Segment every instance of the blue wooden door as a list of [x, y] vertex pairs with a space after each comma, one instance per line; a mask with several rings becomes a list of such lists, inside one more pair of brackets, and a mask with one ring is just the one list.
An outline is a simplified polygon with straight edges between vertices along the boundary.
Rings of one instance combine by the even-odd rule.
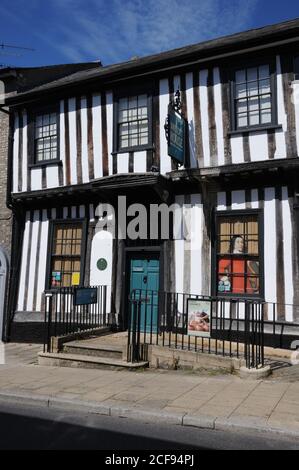
[[130, 263], [130, 289], [131, 295], [137, 299], [142, 298], [143, 300], [141, 308], [141, 320], [140, 318], [141, 331], [152, 332], [157, 331], [158, 325], [158, 301], [159, 279], [159, 260], [150, 258], [138, 259], [133, 258]]

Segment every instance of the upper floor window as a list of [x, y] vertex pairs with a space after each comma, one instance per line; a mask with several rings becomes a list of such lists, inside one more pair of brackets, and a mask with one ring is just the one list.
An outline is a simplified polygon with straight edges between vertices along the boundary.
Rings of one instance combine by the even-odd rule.
[[141, 147], [149, 145], [150, 141], [149, 122], [149, 103], [147, 94], [143, 94], [137, 96], [127, 97], [119, 99], [118, 106], [118, 128], [117, 132], [118, 140], [118, 150], [121, 150], [134, 147]]
[[58, 160], [58, 132], [57, 117], [57, 113], [50, 113], [46, 114], [37, 114], [35, 117], [34, 126], [35, 136], [34, 140], [35, 156], [35, 163], [37, 163], [54, 160]]
[[235, 74], [233, 95], [234, 103], [234, 126], [236, 130], [275, 124], [273, 122], [273, 91], [270, 65], [261, 65], [259, 66], [237, 70]]

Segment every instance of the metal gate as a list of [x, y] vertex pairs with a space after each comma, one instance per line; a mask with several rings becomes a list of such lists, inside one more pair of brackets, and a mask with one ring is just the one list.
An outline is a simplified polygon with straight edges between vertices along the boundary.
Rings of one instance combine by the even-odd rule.
[[4, 308], [5, 294], [6, 287], [7, 265], [7, 261], [6, 256], [2, 249], [0, 247], [0, 340], [1, 342], [3, 336], [4, 316]]

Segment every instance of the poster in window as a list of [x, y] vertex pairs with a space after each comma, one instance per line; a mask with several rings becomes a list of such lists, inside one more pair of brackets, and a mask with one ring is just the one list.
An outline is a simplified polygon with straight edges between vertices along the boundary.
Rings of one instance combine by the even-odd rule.
[[61, 272], [59, 271], [53, 271], [52, 274], [52, 287], [56, 287], [60, 285], [61, 281]]
[[232, 288], [231, 279], [231, 260], [229, 259], [223, 259], [219, 261], [218, 270], [219, 275], [218, 286], [218, 292], [223, 293], [227, 293], [231, 292]]
[[188, 329], [187, 334], [191, 336], [210, 338], [211, 336], [211, 309], [212, 305], [210, 301], [188, 299], [188, 304], [187, 308], [188, 316]]
[[79, 272], [75, 272], [73, 273], [72, 274], [72, 286], [79, 286], [80, 284], [80, 274]]
[[249, 260], [251, 261], [247, 261], [247, 293], [252, 294], [259, 294], [259, 262], [254, 260]]

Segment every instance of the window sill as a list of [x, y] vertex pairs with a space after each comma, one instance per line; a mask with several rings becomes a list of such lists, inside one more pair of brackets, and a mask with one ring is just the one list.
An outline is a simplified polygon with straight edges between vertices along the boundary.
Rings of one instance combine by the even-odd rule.
[[155, 150], [153, 146], [142, 146], [138, 147], [135, 147], [127, 148], [115, 151], [112, 152], [111, 155], [123, 154], [128, 153], [132, 153], [144, 151], [153, 150], [151, 151]]
[[284, 126], [280, 125], [274, 125], [270, 124], [272, 125], [258, 126], [252, 127], [230, 131], [228, 133], [229, 136], [245, 135], [250, 133], [253, 132], [261, 132], [271, 130], [282, 130]]
[[60, 160], [47, 160], [49, 161], [45, 161], [36, 163], [32, 163], [27, 166], [31, 169], [52, 166], [62, 166], [62, 161]]

